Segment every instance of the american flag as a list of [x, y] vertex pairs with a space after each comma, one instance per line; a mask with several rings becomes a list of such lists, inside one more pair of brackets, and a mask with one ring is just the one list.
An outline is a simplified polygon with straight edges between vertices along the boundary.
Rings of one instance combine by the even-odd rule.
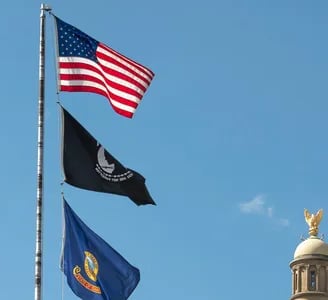
[[113, 108], [117, 113], [126, 117], [131, 118], [153, 78], [154, 74], [150, 69], [130, 59], [84, 33], [78, 29], [64, 22], [55, 16], [57, 33], [58, 57], [58, 66], [59, 88], [62, 91], [75, 92], [88, 92], [100, 94], [108, 98]]

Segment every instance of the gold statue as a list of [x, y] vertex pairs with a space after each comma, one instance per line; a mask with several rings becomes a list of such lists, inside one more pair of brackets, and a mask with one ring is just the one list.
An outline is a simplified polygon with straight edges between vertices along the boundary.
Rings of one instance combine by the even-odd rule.
[[306, 209], [304, 209], [304, 213], [305, 219], [307, 223], [309, 226], [309, 235], [312, 236], [317, 236], [318, 234], [318, 227], [321, 221], [323, 214], [323, 209], [321, 209], [314, 215], [315, 214], [310, 214], [308, 210]]

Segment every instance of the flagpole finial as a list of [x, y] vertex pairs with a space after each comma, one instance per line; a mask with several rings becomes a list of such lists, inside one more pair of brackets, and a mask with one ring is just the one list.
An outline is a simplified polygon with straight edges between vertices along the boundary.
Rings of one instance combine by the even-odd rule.
[[41, 13], [44, 13], [46, 11], [51, 11], [52, 10], [50, 6], [47, 4], [42, 3], [41, 6], [40, 10], [41, 8]]

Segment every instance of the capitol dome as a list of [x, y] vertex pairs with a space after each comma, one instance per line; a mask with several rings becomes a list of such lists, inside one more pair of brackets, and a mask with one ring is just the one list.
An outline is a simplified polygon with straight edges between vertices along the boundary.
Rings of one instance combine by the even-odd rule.
[[306, 255], [324, 255], [328, 257], [328, 244], [327, 244], [321, 239], [316, 236], [310, 236], [310, 237], [299, 244], [296, 249], [294, 253], [294, 259], [299, 258]]
[[328, 300], [328, 244], [325, 243], [322, 238], [318, 238], [319, 226], [324, 211], [321, 209], [315, 214], [310, 214], [306, 208], [304, 211], [305, 222], [309, 225], [309, 237], [301, 242], [296, 248], [293, 261], [290, 262], [290, 266], [292, 274], [292, 294], [289, 300]]

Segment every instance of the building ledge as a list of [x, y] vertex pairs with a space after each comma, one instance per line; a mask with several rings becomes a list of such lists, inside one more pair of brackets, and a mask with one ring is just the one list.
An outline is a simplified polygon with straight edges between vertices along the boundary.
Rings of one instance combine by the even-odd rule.
[[292, 300], [306, 296], [321, 296], [328, 297], [328, 292], [312, 291], [303, 291], [305, 292], [300, 292], [292, 295], [290, 298], [290, 300]]

